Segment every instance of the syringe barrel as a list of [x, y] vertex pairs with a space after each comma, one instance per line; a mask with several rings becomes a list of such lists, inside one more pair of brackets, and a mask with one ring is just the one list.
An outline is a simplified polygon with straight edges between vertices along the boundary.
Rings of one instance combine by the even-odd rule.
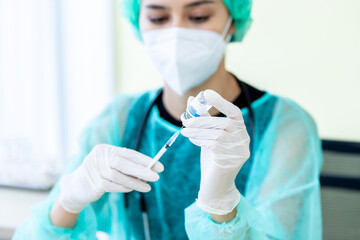
[[165, 152], [166, 152], [167, 148], [165, 146], [163, 147], [162, 148], [152, 160], [148, 166], [147, 168], [150, 169], [156, 164]]

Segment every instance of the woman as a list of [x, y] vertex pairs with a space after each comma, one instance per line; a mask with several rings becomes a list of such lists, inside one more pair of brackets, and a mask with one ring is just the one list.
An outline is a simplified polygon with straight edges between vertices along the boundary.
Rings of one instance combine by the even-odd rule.
[[[70, 169], [52, 191], [46, 204], [40, 205], [31, 218], [17, 230], [14, 239], [96, 239], [96, 231], [106, 232], [114, 239], [142, 239], [149, 236], [155, 239], [321, 239], [321, 214], [319, 186], [319, 174], [321, 166], [321, 150], [315, 124], [311, 117], [294, 102], [256, 89], [240, 81], [225, 69], [224, 58], [225, 46], [228, 41], [241, 41], [250, 25], [250, 0], [142, 0], [125, 0], [122, 6], [125, 16], [133, 25], [137, 35], [144, 43], [154, 63], [164, 78], [163, 91], [156, 90], [137, 95], [120, 95], [88, 126], [81, 138], [81, 153]], [[181, 117], [187, 106], [199, 92], [204, 90], [204, 98], [213, 106], [208, 115], [189, 119]], [[152, 158], [171, 135], [183, 126], [182, 135], [151, 170], [147, 168]], [[136, 140], [148, 108], [149, 113], [137, 144]], [[141, 206], [149, 218], [143, 222]], [[138, 151], [132, 150], [136, 144]]]

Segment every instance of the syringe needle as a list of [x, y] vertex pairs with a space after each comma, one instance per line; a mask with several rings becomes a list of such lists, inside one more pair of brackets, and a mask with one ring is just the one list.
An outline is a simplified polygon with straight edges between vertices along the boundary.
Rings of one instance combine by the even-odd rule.
[[180, 130], [174, 133], [162, 148], [156, 155], [148, 166], [147, 168], [151, 169], [159, 160], [166, 151], [175, 141], [179, 135], [181, 131], [184, 127], [183, 126]]

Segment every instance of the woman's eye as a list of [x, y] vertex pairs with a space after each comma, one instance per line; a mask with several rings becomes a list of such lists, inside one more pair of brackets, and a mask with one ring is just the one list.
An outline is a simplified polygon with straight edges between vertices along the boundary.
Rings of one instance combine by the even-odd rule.
[[149, 18], [150, 22], [151, 22], [155, 24], [161, 24], [168, 20], [168, 17], [151, 17]]
[[209, 18], [209, 16], [197, 16], [195, 17], [190, 17], [191, 21], [193, 21], [197, 23], [199, 23], [207, 21]]

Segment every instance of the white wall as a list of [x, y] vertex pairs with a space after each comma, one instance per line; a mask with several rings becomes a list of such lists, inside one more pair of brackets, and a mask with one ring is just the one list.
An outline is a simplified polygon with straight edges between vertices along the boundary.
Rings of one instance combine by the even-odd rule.
[[113, 33], [113, 15], [112, 0], [103, 1], [87, 0], [61, 0], [59, 4], [62, 22], [61, 20], [60, 33], [62, 42], [63, 64], [61, 71], [64, 91], [67, 99], [64, 108], [67, 111], [65, 127], [69, 130], [66, 134], [68, 139], [67, 146], [70, 156], [78, 152], [78, 138], [90, 120], [99, 114], [112, 99], [114, 92], [114, 69], [113, 54], [114, 50]]
[[[233, 44], [228, 48], [227, 61], [228, 69], [247, 82], [265, 90], [293, 99], [311, 113], [317, 122], [321, 137], [325, 138], [360, 141], [360, 36], [360, 0], [299, 0], [295, 1], [275, 0], [255, 0], [253, 8], [254, 23], [242, 44]], [[131, 33], [129, 25], [122, 20], [119, 26], [119, 76], [118, 92], [133, 92], [161, 85], [161, 79], [150, 62], [141, 44], [135, 40]]]
[[132, 33], [132, 30], [129, 24], [119, 15], [119, 10], [116, 13], [118, 21], [116, 38], [117, 46], [117, 62], [116, 77], [118, 81], [117, 84], [117, 92], [136, 92], [156, 87], [162, 85], [162, 81], [160, 76], [157, 71], [153, 66], [148, 56], [145, 51], [143, 44], [136, 39]]

